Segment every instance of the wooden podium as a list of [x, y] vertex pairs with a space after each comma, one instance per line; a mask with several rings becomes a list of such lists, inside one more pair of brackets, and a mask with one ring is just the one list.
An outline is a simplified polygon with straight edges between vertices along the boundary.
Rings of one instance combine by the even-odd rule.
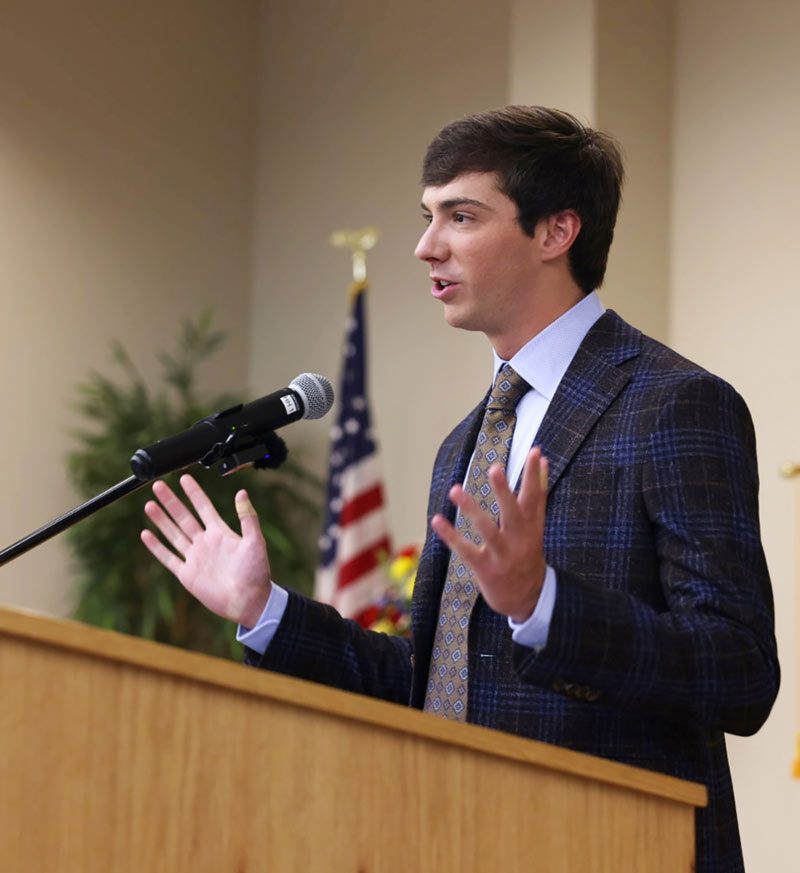
[[672, 873], [694, 869], [694, 807], [707, 803], [703, 786], [470, 725], [448, 723], [421, 712], [77, 624], [0, 608], [0, 870], [57, 873], [153, 873], [167, 871], [230, 873], [428, 873], [532, 873]]

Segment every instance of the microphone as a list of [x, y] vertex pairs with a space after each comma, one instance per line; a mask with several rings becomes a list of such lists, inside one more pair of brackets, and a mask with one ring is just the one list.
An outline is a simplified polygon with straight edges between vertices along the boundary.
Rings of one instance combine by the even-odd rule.
[[264, 443], [268, 433], [302, 418], [317, 419], [326, 414], [334, 403], [334, 391], [326, 377], [316, 374], [304, 373], [299, 375], [285, 388], [246, 404], [239, 404], [202, 419], [189, 429], [136, 451], [131, 459], [131, 468], [138, 479], [148, 481], [199, 462], [208, 467], [217, 461], [233, 454], [243, 447], [248, 448]]

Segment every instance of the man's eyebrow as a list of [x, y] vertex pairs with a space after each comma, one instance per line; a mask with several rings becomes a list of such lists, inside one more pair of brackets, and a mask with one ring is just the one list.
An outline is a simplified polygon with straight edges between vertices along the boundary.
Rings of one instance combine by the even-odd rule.
[[[450, 209], [462, 206], [472, 206], [488, 210], [492, 209], [485, 203], [474, 199], [463, 197], [458, 197], [441, 201], [437, 204], [440, 209]], [[427, 213], [431, 211], [423, 201], [420, 208]]]

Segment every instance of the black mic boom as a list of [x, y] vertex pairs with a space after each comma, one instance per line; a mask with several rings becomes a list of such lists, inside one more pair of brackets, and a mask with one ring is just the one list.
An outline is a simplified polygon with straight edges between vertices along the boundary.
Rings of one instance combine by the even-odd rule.
[[198, 462], [208, 466], [230, 454], [243, 444], [256, 442], [266, 434], [302, 418], [319, 419], [331, 409], [335, 395], [329, 381], [324, 377], [317, 374], [304, 373], [296, 377], [288, 387], [246, 404], [238, 404], [201, 420], [189, 429], [136, 451], [131, 460], [131, 468], [138, 479], [148, 481]]

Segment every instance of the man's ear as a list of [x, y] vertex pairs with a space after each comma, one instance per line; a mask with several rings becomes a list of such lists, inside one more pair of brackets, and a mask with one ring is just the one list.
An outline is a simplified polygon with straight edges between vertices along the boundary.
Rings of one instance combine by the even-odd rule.
[[574, 210], [564, 210], [541, 221], [536, 229], [535, 236], [540, 238], [542, 260], [546, 261], [553, 260], [565, 254], [573, 244], [581, 228], [581, 219]]

